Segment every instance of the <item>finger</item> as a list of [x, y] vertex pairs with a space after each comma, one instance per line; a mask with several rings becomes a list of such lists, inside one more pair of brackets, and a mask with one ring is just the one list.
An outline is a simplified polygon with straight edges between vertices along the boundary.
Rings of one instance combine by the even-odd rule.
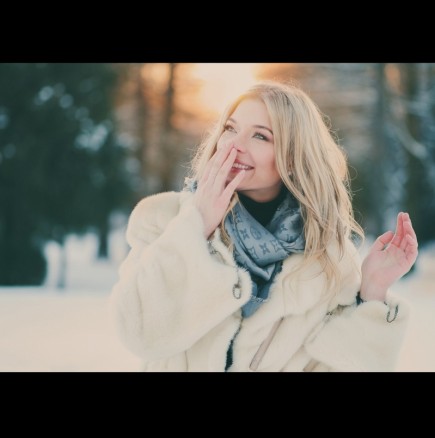
[[407, 258], [408, 263], [410, 263], [410, 267], [414, 264], [418, 254], [418, 244], [417, 242], [411, 235], [407, 234], [406, 239], [408, 243], [405, 250], [406, 260]]
[[408, 241], [406, 237], [406, 235], [401, 241], [399, 247], [401, 250], [405, 250], [405, 249], [408, 245]]
[[209, 178], [212, 167], [213, 167], [214, 161], [216, 157], [217, 151], [215, 151], [215, 152], [209, 160], [206, 165], [203, 174], [198, 180], [198, 190], [205, 186]]
[[403, 223], [404, 213], [400, 212], [397, 216], [396, 225], [396, 229], [394, 237], [390, 244], [392, 244], [398, 247], [400, 247], [402, 243], [404, 235]]
[[408, 219], [407, 218], [407, 214], [405, 213], [401, 213], [402, 219], [403, 238], [401, 239], [400, 246], [399, 244], [400, 249], [405, 250], [408, 245], [408, 240], [406, 236], [407, 234], [406, 230], [409, 226], [410, 224]]
[[409, 217], [409, 214], [405, 213], [404, 214], [404, 218], [403, 222], [404, 232], [405, 237], [402, 241], [400, 247], [402, 249], [406, 248], [409, 242], [409, 240], [406, 236], [410, 236], [415, 243], [418, 248], [418, 244], [417, 237], [414, 230], [413, 229], [411, 221]]
[[243, 179], [246, 173], [246, 171], [245, 170], [241, 170], [234, 178], [226, 187], [222, 195], [224, 199], [229, 201], [234, 192], [240, 183]]
[[405, 251], [407, 251], [411, 248], [416, 248], [414, 249], [418, 250], [418, 243], [410, 234], [406, 234], [405, 239], [406, 243], [405, 247]]
[[205, 181], [209, 178], [210, 172], [216, 160], [219, 155], [223, 154], [224, 150], [227, 145], [229, 148], [230, 143], [228, 143], [221, 148], [217, 150], [217, 145], [215, 151], [211, 158], [209, 160], [205, 168], [204, 173], [202, 180]]
[[404, 213], [404, 230], [405, 234], [410, 234], [417, 242], [417, 237], [412, 225], [412, 222], [408, 213]]
[[414, 237], [409, 234], [406, 234], [406, 239], [409, 246], [414, 246], [412, 247], [418, 248], [418, 242]]
[[227, 180], [229, 174], [235, 161], [237, 154], [237, 150], [234, 148], [232, 148], [227, 158], [223, 164], [216, 177], [215, 182], [216, 186], [222, 188], [224, 187]]
[[392, 231], [388, 231], [381, 235], [377, 238], [371, 248], [378, 251], [382, 251], [387, 244], [390, 243], [394, 236], [394, 234]]
[[208, 181], [210, 181], [213, 185], [217, 175], [223, 164], [227, 158], [230, 152], [233, 147], [233, 144], [229, 143], [220, 149], [217, 153], [211, 168], [210, 171]]
[[229, 152], [225, 159], [216, 173], [211, 174], [211, 178], [209, 182], [210, 184], [210, 188], [212, 189], [220, 195], [223, 191], [226, 185], [226, 182], [232, 166], [236, 158], [237, 153], [236, 149], [232, 147]]
[[217, 152], [217, 149], [207, 163], [202, 177], [201, 180], [203, 182], [207, 181], [208, 177], [209, 177], [210, 171], [214, 162]]

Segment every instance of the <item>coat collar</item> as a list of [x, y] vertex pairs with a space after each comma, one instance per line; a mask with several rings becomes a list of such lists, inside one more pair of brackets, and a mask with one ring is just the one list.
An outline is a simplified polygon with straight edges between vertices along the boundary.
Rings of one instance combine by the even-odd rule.
[[[270, 292], [269, 304], [261, 307], [252, 317], [253, 319], [258, 312], [259, 316], [272, 311], [276, 316], [283, 317], [291, 314], [302, 315], [317, 305], [322, 302], [328, 302], [326, 309], [330, 311], [341, 305], [348, 305], [354, 303], [356, 293], [360, 287], [361, 279], [359, 254], [352, 242], [347, 241], [343, 257], [340, 255], [337, 242], [330, 244], [327, 249], [329, 256], [338, 263], [341, 276], [341, 285], [335, 294], [326, 294], [326, 276], [319, 262], [315, 262], [309, 267], [300, 272], [296, 269], [303, 259], [303, 254], [292, 254], [284, 261], [282, 270], [277, 276]], [[235, 267], [236, 263], [232, 254], [222, 241], [219, 228], [212, 237], [213, 247], [221, 254], [223, 261], [227, 264]], [[192, 202], [193, 193], [182, 192], [180, 199], [181, 209]]]

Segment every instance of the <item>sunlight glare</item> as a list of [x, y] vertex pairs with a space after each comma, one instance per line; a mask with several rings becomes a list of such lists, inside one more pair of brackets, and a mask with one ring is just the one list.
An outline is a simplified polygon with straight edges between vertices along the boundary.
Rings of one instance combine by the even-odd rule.
[[238, 95], [255, 82], [255, 78], [254, 69], [257, 63], [197, 63], [193, 69], [192, 74], [196, 79], [202, 82], [199, 98], [200, 104], [210, 111], [216, 113], [223, 111], [229, 101]]

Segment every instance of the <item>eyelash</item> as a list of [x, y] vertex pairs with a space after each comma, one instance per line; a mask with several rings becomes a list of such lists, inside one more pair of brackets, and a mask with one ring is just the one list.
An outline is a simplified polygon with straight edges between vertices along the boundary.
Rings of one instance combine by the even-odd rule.
[[[262, 138], [255, 137], [263, 141], [271, 141], [267, 137], [259, 132], [255, 132], [254, 137], [257, 136], [261, 137]], [[232, 126], [228, 124], [224, 126], [224, 131], [228, 131], [231, 130], [235, 132], [235, 128]]]

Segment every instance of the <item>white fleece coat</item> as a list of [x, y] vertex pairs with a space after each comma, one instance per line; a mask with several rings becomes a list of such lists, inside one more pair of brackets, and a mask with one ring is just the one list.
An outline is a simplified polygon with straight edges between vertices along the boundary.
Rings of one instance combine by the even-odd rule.
[[[355, 298], [360, 286], [360, 261], [358, 252], [349, 241], [345, 256], [338, 261], [344, 285], [331, 299], [324, 294], [325, 276], [320, 265], [316, 264], [302, 274], [291, 273], [303, 255], [293, 253], [284, 261], [283, 268], [270, 289], [270, 298], [251, 317], [242, 319], [240, 307], [249, 300], [252, 286], [249, 274], [237, 266], [231, 253], [223, 243], [217, 229], [210, 244], [204, 239], [202, 217], [192, 202], [193, 194], [185, 192], [167, 192], [148, 197], [139, 202], [131, 214], [127, 229], [127, 241], [132, 248], [119, 270], [119, 280], [114, 286], [110, 300], [110, 307], [121, 339], [130, 351], [143, 358], [145, 371], [224, 371], [228, 347], [233, 338], [233, 363], [229, 371], [390, 371], [394, 370], [408, 319], [408, 308], [388, 293], [387, 304], [373, 300], [356, 306]], [[327, 250], [331, 256], [339, 260], [338, 251], [332, 246]], [[397, 303], [399, 311], [395, 320], [389, 324], [386, 318], [393, 319]]]

